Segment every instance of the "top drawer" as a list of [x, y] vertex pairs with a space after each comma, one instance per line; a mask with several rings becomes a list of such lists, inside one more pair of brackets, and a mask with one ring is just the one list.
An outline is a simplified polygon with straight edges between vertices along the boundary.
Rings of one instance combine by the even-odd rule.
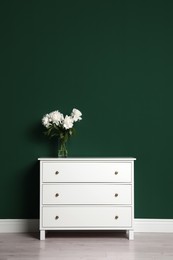
[[106, 162], [102, 163], [102, 162], [97, 163], [93, 162], [88, 163], [86, 162], [41, 162], [41, 167], [42, 181], [45, 182], [131, 182], [132, 176], [132, 168], [130, 162], [111, 162], [106, 163]]

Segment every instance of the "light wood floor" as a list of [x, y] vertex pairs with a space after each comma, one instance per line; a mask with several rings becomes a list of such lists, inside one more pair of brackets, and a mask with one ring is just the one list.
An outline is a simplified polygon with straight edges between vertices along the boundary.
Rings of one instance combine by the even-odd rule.
[[48, 233], [45, 241], [38, 241], [38, 234], [0, 234], [0, 260], [32, 260], [36, 259], [43, 260], [79, 260], [77, 259], [86, 260], [135, 260], [173, 260], [173, 233], [135, 233], [135, 241], [130, 241], [126, 238], [124, 233], [108, 232], [67, 232], [63, 232], [59, 233]]

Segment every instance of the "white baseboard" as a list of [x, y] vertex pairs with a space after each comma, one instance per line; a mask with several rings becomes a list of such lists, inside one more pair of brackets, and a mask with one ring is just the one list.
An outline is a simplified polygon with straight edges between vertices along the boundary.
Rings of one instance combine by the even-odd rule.
[[[0, 219], [0, 233], [13, 233], [32, 232], [38, 232], [39, 228], [39, 220], [37, 219]], [[173, 219], [135, 219], [134, 222], [134, 231], [137, 232], [154, 232], [169, 233], [173, 233]]]
[[173, 233], [173, 219], [135, 219], [134, 222], [134, 228], [135, 232], [154, 232]]
[[39, 229], [39, 220], [37, 219], [0, 219], [0, 233], [14, 233], [31, 232], [37, 232]]

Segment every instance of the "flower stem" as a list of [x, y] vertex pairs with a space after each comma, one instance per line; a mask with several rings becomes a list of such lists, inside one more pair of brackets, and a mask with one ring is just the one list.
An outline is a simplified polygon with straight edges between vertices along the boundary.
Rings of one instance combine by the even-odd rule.
[[68, 154], [66, 146], [66, 142], [63, 141], [63, 143], [61, 140], [58, 148], [58, 157], [60, 158], [64, 158], [68, 156]]

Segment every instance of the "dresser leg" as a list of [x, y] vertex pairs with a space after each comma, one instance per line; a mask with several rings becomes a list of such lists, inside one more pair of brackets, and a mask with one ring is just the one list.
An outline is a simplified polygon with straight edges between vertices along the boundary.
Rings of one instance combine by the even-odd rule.
[[45, 230], [40, 230], [40, 240], [45, 240]]
[[128, 239], [130, 240], [134, 240], [134, 231], [132, 230], [128, 230], [127, 233]]

